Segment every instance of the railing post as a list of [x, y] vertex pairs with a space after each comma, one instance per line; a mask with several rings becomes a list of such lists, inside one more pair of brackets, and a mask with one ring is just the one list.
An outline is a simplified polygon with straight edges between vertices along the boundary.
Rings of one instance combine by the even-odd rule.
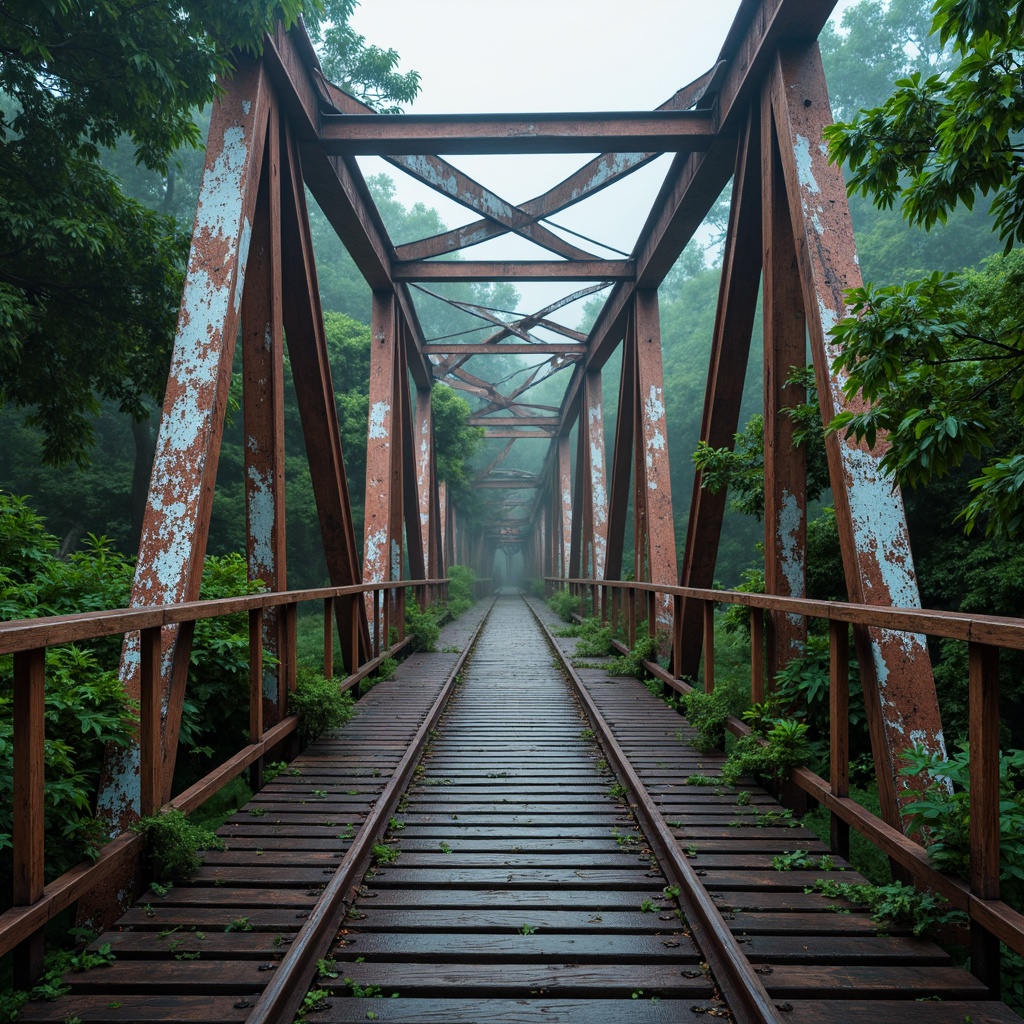
[[765, 698], [764, 689], [764, 652], [765, 632], [764, 613], [761, 608], [750, 606], [751, 653], [751, 704], [762, 704]]
[[395, 600], [395, 610], [398, 621], [398, 635], [400, 640], [405, 638], [405, 611], [406, 591], [406, 587], [399, 587], [394, 590]]
[[627, 617], [628, 625], [628, 645], [631, 649], [635, 646], [636, 640], [636, 592], [633, 587], [628, 587], [626, 591], [626, 595], [628, 603]]
[[281, 629], [281, 638], [282, 650], [278, 651], [280, 661], [279, 674], [282, 678], [281, 689], [283, 688], [281, 708], [282, 715], [287, 714], [287, 694], [293, 691], [296, 685], [297, 655], [297, 602], [289, 602], [281, 607], [282, 624]]
[[[983, 900], [998, 900], [1000, 895], [999, 744], [999, 648], [971, 641], [969, 645], [969, 726], [971, 800], [970, 811], [970, 880], [972, 896]], [[972, 918], [970, 928], [971, 972], [988, 987], [992, 996], [998, 999], [1000, 991], [1000, 941]]]
[[[161, 668], [161, 630], [159, 626], [141, 630], [140, 636], [140, 716], [139, 733], [140, 755], [140, 812], [143, 817], [153, 815], [160, 807], [162, 792], [161, 705], [162, 677]], [[262, 715], [262, 693], [257, 690], [257, 703]]]
[[702, 602], [703, 614], [704, 648], [704, 688], [706, 693], [712, 693], [715, 685], [715, 652], [714, 627], [715, 601], [706, 600]]
[[386, 609], [383, 609], [385, 622], [382, 624], [382, 610], [381, 606], [382, 592], [376, 589], [372, 590], [373, 600], [373, 640], [372, 651], [373, 657], [379, 656], [382, 648], [381, 637], [381, 633], [382, 627], [386, 629]]
[[648, 636], [652, 638], [656, 636], [658, 631], [657, 618], [657, 594], [653, 591], [646, 591], [646, 616], [648, 624]]
[[[44, 888], [44, 829], [45, 647], [14, 654], [13, 719], [13, 906], [30, 906], [42, 897]], [[44, 932], [39, 929], [14, 949], [14, 977], [34, 981], [43, 972]]]
[[[829, 619], [830, 670], [830, 783], [832, 795], [842, 798], [849, 797], [849, 627], [845, 621]], [[850, 825], [833, 812], [830, 817], [831, 846], [839, 855], [848, 860], [850, 851]]]
[[672, 650], [672, 673], [677, 678], [681, 678], [681, 670], [683, 643], [682, 627], [683, 623], [683, 598], [677, 595], [673, 595]]
[[[264, 729], [263, 708], [263, 633], [264, 609], [261, 607], [250, 610], [248, 617], [249, 680], [249, 744], [258, 743], [262, 738]], [[264, 760], [261, 756], [251, 765], [249, 773], [250, 785], [255, 793], [262, 789]], [[282, 719], [286, 710], [286, 706], [279, 706]], [[143, 678], [143, 701], [146, 693], [144, 673]], [[145, 632], [143, 649], [145, 653]]]
[[362, 595], [354, 596], [349, 603], [350, 612], [351, 656], [351, 664], [347, 666], [347, 670], [351, 674], [356, 672], [360, 666], [360, 622], [357, 601], [362, 599]]
[[324, 599], [324, 617], [323, 622], [324, 632], [323, 637], [324, 641], [323, 674], [328, 680], [334, 676], [334, 600], [331, 596]]

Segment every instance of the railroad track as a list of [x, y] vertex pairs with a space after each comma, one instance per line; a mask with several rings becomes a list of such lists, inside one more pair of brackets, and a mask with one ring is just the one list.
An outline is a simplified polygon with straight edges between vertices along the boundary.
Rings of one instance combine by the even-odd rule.
[[[793, 848], [827, 852], [810, 833], [789, 823], [760, 827], [772, 799], [751, 784], [740, 806], [734, 788], [689, 784], [696, 771], [713, 778], [719, 758], [694, 753], [683, 721], [636, 683], [553, 661], [553, 643], [568, 656], [574, 642], [545, 635], [546, 609], [502, 596], [467, 662], [468, 636], [459, 655], [423, 655], [405, 665], [400, 680], [374, 688], [347, 729], [315, 745], [222, 829], [229, 849], [211, 855], [190, 882], [139, 903], [107, 941], [118, 957], [112, 965], [69, 978], [73, 992], [56, 1004], [30, 1004], [27, 1020], [293, 1021], [297, 1014], [316, 1021], [451, 1022], [655, 1022], [724, 1017], [739, 1021], [1018, 1021], [932, 944], [903, 935], [878, 937], [865, 913], [835, 914], [822, 897], [802, 892], [807, 883], [829, 871], [775, 873], [770, 857]], [[942, 1003], [914, 1001], [941, 994]]]

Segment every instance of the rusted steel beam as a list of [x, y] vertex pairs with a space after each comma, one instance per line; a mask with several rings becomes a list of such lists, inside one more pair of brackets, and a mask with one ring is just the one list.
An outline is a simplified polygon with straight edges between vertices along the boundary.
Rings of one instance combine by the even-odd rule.
[[444, 281], [448, 280], [493, 281], [515, 280], [524, 281], [629, 281], [634, 279], [635, 269], [631, 260], [604, 260], [594, 259], [585, 261], [529, 260], [505, 261], [436, 261], [396, 264], [393, 270], [394, 281]]
[[611, 483], [609, 493], [608, 528], [605, 579], [622, 579], [625, 537], [628, 520], [627, 514], [633, 467], [633, 437], [635, 426], [636, 376], [635, 334], [630, 323], [622, 347], [622, 359], [615, 434], [613, 447]]
[[[630, 296], [634, 287], [658, 287], [726, 184], [733, 169], [737, 136], [750, 102], [759, 99], [761, 84], [772, 63], [776, 48], [788, 40], [815, 40], [835, 6], [835, 0], [749, 0], [741, 8], [718, 58], [726, 67], [718, 77], [715, 106], [720, 130], [716, 141], [706, 152], [677, 156], [635, 248], [637, 270], [636, 283], [616, 285], [591, 332], [587, 369], [600, 369], [623, 336]], [[563, 405], [563, 424], [572, 422], [577, 414], [583, 367], [579, 368], [566, 393]]]
[[[762, 104], [762, 205], [763, 295], [764, 523], [765, 592], [787, 597], [805, 597], [806, 588], [807, 473], [804, 447], [795, 447], [796, 425], [789, 412], [807, 399], [802, 387], [786, 384], [792, 367], [802, 367], [806, 360], [806, 323], [795, 243], [780, 160], [777, 134], [769, 94], [766, 90]], [[768, 614], [766, 624], [767, 677], [769, 681], [794, 658], [804, 655], [807, 636], [807, 622], [799, 616]]]
[[440, 562], [440, 539], [436, 505], [437, 497], [436, 463], [433, 436], [433, 419], [431, 407], [431, 392], [429, 388], [419, 388], [416, 395], [415, 412], [415, 440], [414, 447], [416, 470], [416, 492], [418, 496], [418, 516], [422, 547], [426, 555], [427, 578], [439, 578]]
[[[198, 596], [237, 329], [241, 295], [270, 107], [268, 84], [259, 65], [242, 65], [213, 109], [203, 178], [185, 284], [130, 601], [135, 606], [195, 600]], [[112, 836], [126, 829], [139, 813], [139, 750], [107, 748], [96, 810], [108, 823]], [[164, 683], [160, 701], [166, 709], [163, 787], [171, 785], [166, 763], [176, 750], [180, 706], [171, 692], [182, 693], [190, 654], [174, 628], [167, 628], [163, 640]], [[139, 646], [137, 637], [125, 641], [119, 676], [129, 698], [139, 700]], [[109, 900], [121, 886], [97, 895], [94, 910]]]
[[344, 160], [328, 156], [317, 143], [320, 98], [313, 79], [320, 66], [305, 33], [299, 26], [286, 32], [279, 21], [274, 33], [266, 36], [264, 42], [264, 59], [292, 127], [300, 143], [305, 182], [371, 288], [389, 287], [393, 250], [376, 208], [368, 199], [358, 168]]
[[443, 344], [429, 343], [424, 346], [424, 352], [428, 357], [490, 355], [537, 355], [554, 354], [572, 358], [585, 354], [586, 346], [576, 343], [523, 343], [506, 342], [494, 344]]
[[[346, 586], [361, 582], [353, 520], [322, 312], [298, 149], [290, 133], [286, 132], [282, 166], [282, 248], [284, 329], [292, 371], [329, 578], [333, 586]], [[369, 632], [361, 600], [347, 596], [334, 601], [344, 664], [352, 672], [369, 650]], [[353, 637], [358, 637], [358, 648], [353, 646]]]
[[363, 583], [392, 581], [401, 577], [402, 559], [402, 476], [401, 472], [402, 422], [400, 401], [396, 387], [400, 364], [400, 325], [393, 292], [374, 292], [371, 319], [371, 359], [365, 489]]
[[[317, 142], [317, 131], [323, 99], [318, 85], [324, 81], [318, 59], [304, 30], [299, 25], [286, 32], [280, 22], [264, 41], [264, 60], [299, 143], [305, 181], [317, 202], [371, 288], [386, 289], [392, 286], [391, 271], [394, 249], [355, 160], [328, 156]], [[409, 350], [410, 368], [418, 386], [427, 386], [432, 378], [423, 358]], [[402, 308], [417, 343], [422, 337], [411, 301], [404, 293], [400, 295]]]
[[[246, 511], [246, 551], [249, 580], [260, 580], [269, 591], [287, 590], [285, 527], [283, 311], [281, 263], [280, 126], [276, 103], [271, 112], [242, 303], [242, 335], [243, 408]], [[262, 619], [262, 651], [279, 661], [276, 669], [269, 667], [271, 659], [263, 661], [261, 724], [273, 727], [284, 715], [290, 661], [279, 633], [279, 616], [271, 609]]]
[[584, 414], [581, 418], [581, 424], [585, 422], [588, 448], [589, 478], [585, 483], [587, 487], [585, 502], [587, 509], [588, 536], [583, 553], [593, 579], [604, 578], [607, 548], [608, 506], [602, 388], [600, 373], [589, 373], [584, 383], [583, 406]]
[[557, 427], [550, 427], [534, 429], [509, 428], [486, 426], [484, 435], [488, 438], [535, 439], [548, 439], [556, 436]]
[[[635, 495], [642, 497], [644, 529], [642, 533], [647, 555], [646, 573], [641, 574], [642, 560], [638, 559], [636, 565], [636, 579], [646, 578], [649, 582], [672, 585], [678, 579], [669, 463], [668, 436], [664, 400], [660, 321], [657, 292], [654, 288], [637, 291], [635, 298], [636, 401], [634, 411], [638, 421], [636, 432], [637, 460], [634, 470]], [[664, 597], [658, 602], [658, 626], [668, 631], [671, 627], [671, 599]], [[641, 521], [640, 502], [636, 502], [635, 519], [638, 525]]]
[[[516, 426], [556, 428], [559, 424], [558, 417], [523, 416], [508, 422]], [[467, 421], [469, 426], [478, 426], [507, 425], [494, 417], [490, 417], [479, 414], [471, 414]], [[509, 420], [507, 416], [500, 419]]]
[[[566, 179], [540, 196], [520, 205], [517, 209], [518, 217], [532, 221], [548, 217], [595, 194], [656, 158], [658, 153], [607, 153], [596, 157]], [[442, 234], [397, 247], [398, 260], [423, 259], [455, 251], [507, 233], [508, 229], [491, 219], [483, 219]], [[663, 110], [685, 110], [698, 103], [719, 76], [720, 66], [716, 66], [693, 82], [678, 91], [656, 109]]]
[[[842, 380], [830, 370], [838, 351], [828, 332], [847, 311], [843, 292], [862, 283], [841, 170], [829, 163], [822, 130], [832, 120], [817, 43], [787, 48], [776, 60], [770, 85], [800, 269], [819, 399], [826, 424], [842, 409], [861, 406], [842, 395]], [[833, 433], [826, 442], [837, 520], [850, 600], [867, 604], [920, 607], [920, 600], [900, 493], [878, 466], [886, 447], [883, 440], [872, 450]], [[908, 788], [908, 777], [900, 775], [902, 753], [914, 742], [936, 752], [945, 751], [940, 716], [927, 648], [922, 635], [858, 629], [855, 633], [884, 818], [892, 827], [900, 828], [899, 801]]]
[[402, 442], [399, 454], [401, 460], [400, 471], [402, 475], [403, 513], [409, 574], [411, 579], [427, 579], [428, 543], [424, 543], [421, 526], [417, 452], [419, 440], [409, 380], [408, 363], [408, 324], [401, 324], [399, 362], [397, 369], [396, 390], [399, 401], [402, 429]]
[[379, 115], [322, 114], [319, 135], [324, 151], [331, 155], [382, 155], [443, 153], [450, 154], [527, 154], [573, 152], [615, 151], [690, 152], [707, 148], [717, 131], [711, 110], [663, 111], [594, 112], [507, 114], [465, 114], [437, 115], [425, 114]]
[[[755, 117], [748, 117], [737, 156], [733, 187], [699, 438], [713, 447], [732, 447], [738, 424], [760, 281], [761, 264], [760, 109]], [[682, 586], [712, 588], [727, 496], [725, 489], [716, 494], [704, 488], [699, 471], [694, 480], [680, 582]], [[704, 631], [701, 603], [681, 598], [680, 620], [675, 627], [681, 646], [673, 669], [678, 676], [697, 679]]]
[[557, 437], [556, 443], [558, 456], [557, 473], [557, 496], [559, 507], [559, 522], [560, 522], [558, 563], [560, 568], [560, 575], [566, 575], [571, 545], [571, 538], [573, 510], [570, 448], [568, 435]]

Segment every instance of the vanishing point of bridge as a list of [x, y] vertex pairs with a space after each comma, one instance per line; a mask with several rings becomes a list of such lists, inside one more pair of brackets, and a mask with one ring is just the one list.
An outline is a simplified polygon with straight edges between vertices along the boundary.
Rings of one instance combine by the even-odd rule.
[[[0, 625], [0, 653], [15, 655], [14, 908], [0, 917], [0, 952], [14, 952], [18, 977], [39, 974], [44, 925], [69, 907], [104, 927], [115, 961], [77, 977], [63, 1001], [30, 1004], [24, 1019], [282, 1021], [316, 1012], [322, 1020], [459, 1021], [675, 1020], [710, 1014], [745, 1021], [1013, 1021], [997, 997], [1001, 945], [1024, 954], [1024, 917], [999, 900], [998, 650], [1024, 648], [1024, 622], [921, 610], [901, 500], [879, 469], [882, 452], [830, 434], [826, 446], [850, 604], [805, 600], [806, 469], [786, 409], [805, 399], [783, 383], [810, 350], [825, 422], [846, 406], [829, 330], [845, 313], [843, 291], [861, 283], [843, 183], [821, 140], [831, 117], [816, 37], [834, 5], [826, 0], [746, 0], [713, 68], [651, 112], [473, 116], [377, 115], [325, 80], [302, 26], [267, 37], [262, 58], [241, 64], [215, 110], [130, 608]], [[169, 805], [188, 813], [238, 774], [294, 750], [297, 720], [284, 712], [295, 678], [295, 608], [304, 600], [324, 603], [326, 672], [352, 687], [405, 647], [403, 604], [444, 594], [447, 567], [461, 561], [488, 577], [496, 550], [516, 551], [530, 575], [574, 592], [634, 640], [641, 623], [665, 632], [669, 666], [646, 665], [671, 691], [714, 687], [713, 613], [722, 602], [750, 608], [753, 701], [805, 642], [809, 618], [827, 622], [831, 652], [830, 778], [796, 769], [784, 796], [817, 800], [832, 814], [832, 856], [753, 781], [731, 788], [718, 778], [721, 756], [695, 754], [686, 722], [636, 682], [554, 661], [545, 608], [510, 593], [478, 606], [441, 641], [452, 653], [415, 655], [359, 702], [353, 723], [307, 748], [222, 829], [226, 847], [166, 894], [135, 897], [144, 845], [130, 823]], [[732, 201], [700, 437], [719, 448], [735, 434], [758, 293], [764, 295], [765, 595], [711, 591], [725, 498], [694, 486], [681, 561], [677, 561], [662, 378], [657, 288], [730, 178]], [[47, 647], [107, 635], [124, 635], [120, 678], [141, 709], [137, 747], [108, 753], [99, 803], [115, 837], [96, 861], [45, 885], [43, 696]], [[910, 743], [944, 749], [926, 638], [951, 637], [970, 644], [972, 787], [970, 879], [939, 874], [918, 842], [902, 833], [900, 756]], [[373, 290], [365, 522], [359, 558], [327, 352], [304, 188], [312, 193]], [[189, 791], [171, 789], [195, 621], [242, 611], [250, 618], [250, 744]], [[845, 866], [851, 827], [883, 849], [899, 874], [941, 894], [967, 915], [972, 974], [953, 968], [937, 946], [897, 931], [882, 936], [863, 913], [840, 914], [804, 886]], [[249, 572], [267, 591], [221, 602], [197, 602], [235, 346], [241, 346]], [[429, 388], [438, 378], [478, 399], [472, 422], [507, 443], [476, 483], [491, 500], [482, 528], [467, 521], [436, 479]], [[550, 230], [545, 221], [668, 152], [673, 163], [631, 255], [609, 261]], [[470, 311], [494, 327], [484, 342], [424, 338], [415, 296], [431, 282], [565, 281], [567, 298], [515, 320], [477, 305]], [[289, 591], [285, 559], [283, 385], [287, 347], [331, 582], [319, 591]], [[388, 237], [354, 157], [373, 153], [471, 210], [478, 219], [452, 232], [396, 246]], [[598, 153], [561, 184], [521, 205], [510, 204], [436, 154]], [[881, 818], [849, 799], [848, 724], [850, 642], [859, 664], [881, 802]], [[532, 242], [545, 258], [496, 262], [439, 258], [508, 233]], [[511, 393], [481, 375], [479, 357], [546, 356]], [[622, 353], [615, 435], [605, 443], [600, 371]], [[598, 293], [605, 302], [588, 335], [558, 324], [556, 309]], [[515, 443], [544, 445], [543, 469], [531, 474], [502, 466]], [[543, 405], [530, 391], [559, 372], [569, 377], [560, 405]], [[820, 869], [775, 872], [771, 858], [801, 849]]]

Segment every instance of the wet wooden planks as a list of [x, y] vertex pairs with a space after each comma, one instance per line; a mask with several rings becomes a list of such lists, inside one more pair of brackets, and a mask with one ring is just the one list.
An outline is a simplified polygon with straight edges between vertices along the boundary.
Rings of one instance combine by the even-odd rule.
[[[116, 959], [108, 966], [65, 977], [72, 992], [54, 1003], [28, 1003], [20, 1019], [61, 1021], [76, 1017], [85, 1021], [242, 1021], [317, 900], [456, 663], [459, 653], [416, 654], [403, 662], [395, 680], [379, 684], [358, 702], [351, 723], [315, 743], [218, 830], [226, 849], [206, 852], [203, 867], [187, 880], [179, 880], [163, 896], [151, 890], [96, 945], [109, 943]], [[443, 646], [463, 647], [487, 609], [480, 604], [441, 635]]]
[[[686, 722], [635, 680], [615, 677], [598, 668], [579, 668], [577, 674], [597, 704], [692, 864], [787, 1021], [969, 1021], [1010, 1022], [1020, 1019], [999, 1002], [988, 1000], [986, 988], [967, 972], [954, 966], [949, 956], [933, 942], [891, 930], [883, 935], [865, 911], [806, 890], [822, 877], [855, 884], [866, 881], [795, 820], [751, 778], [732, 788], [721, 781], [722, 753], [701, 754], [689, 744], [694, 733]], [[817, 863], [807, 870], [777, 871], [772, 864], [772, 857], [800, 850]], [[558, 639], [558, 646], [571, 658], [575, 639]], [[546, 621], [555, 621], [548, 609], [537, 607]]]
[[[679, 1019], [682, 1005], [713, 1008], [714, 989], [674, 902], [662, 893], [666, 883], [627, 809], [611, 791], [614, 783], [542, 635], [520, 600], [505, 598], [496, 607], [402, 807], [389, 841], [401, 853], [370, 877], [346, 924], [347, 931], [333, 952], [338, 978], [321, 981], [336, 997], [317, 1019], [335, 1021], [375, 1019], [398, 1021], [655, 1021]], [[371, 999], [339, 998], [354, 991], [375, 993]]]

